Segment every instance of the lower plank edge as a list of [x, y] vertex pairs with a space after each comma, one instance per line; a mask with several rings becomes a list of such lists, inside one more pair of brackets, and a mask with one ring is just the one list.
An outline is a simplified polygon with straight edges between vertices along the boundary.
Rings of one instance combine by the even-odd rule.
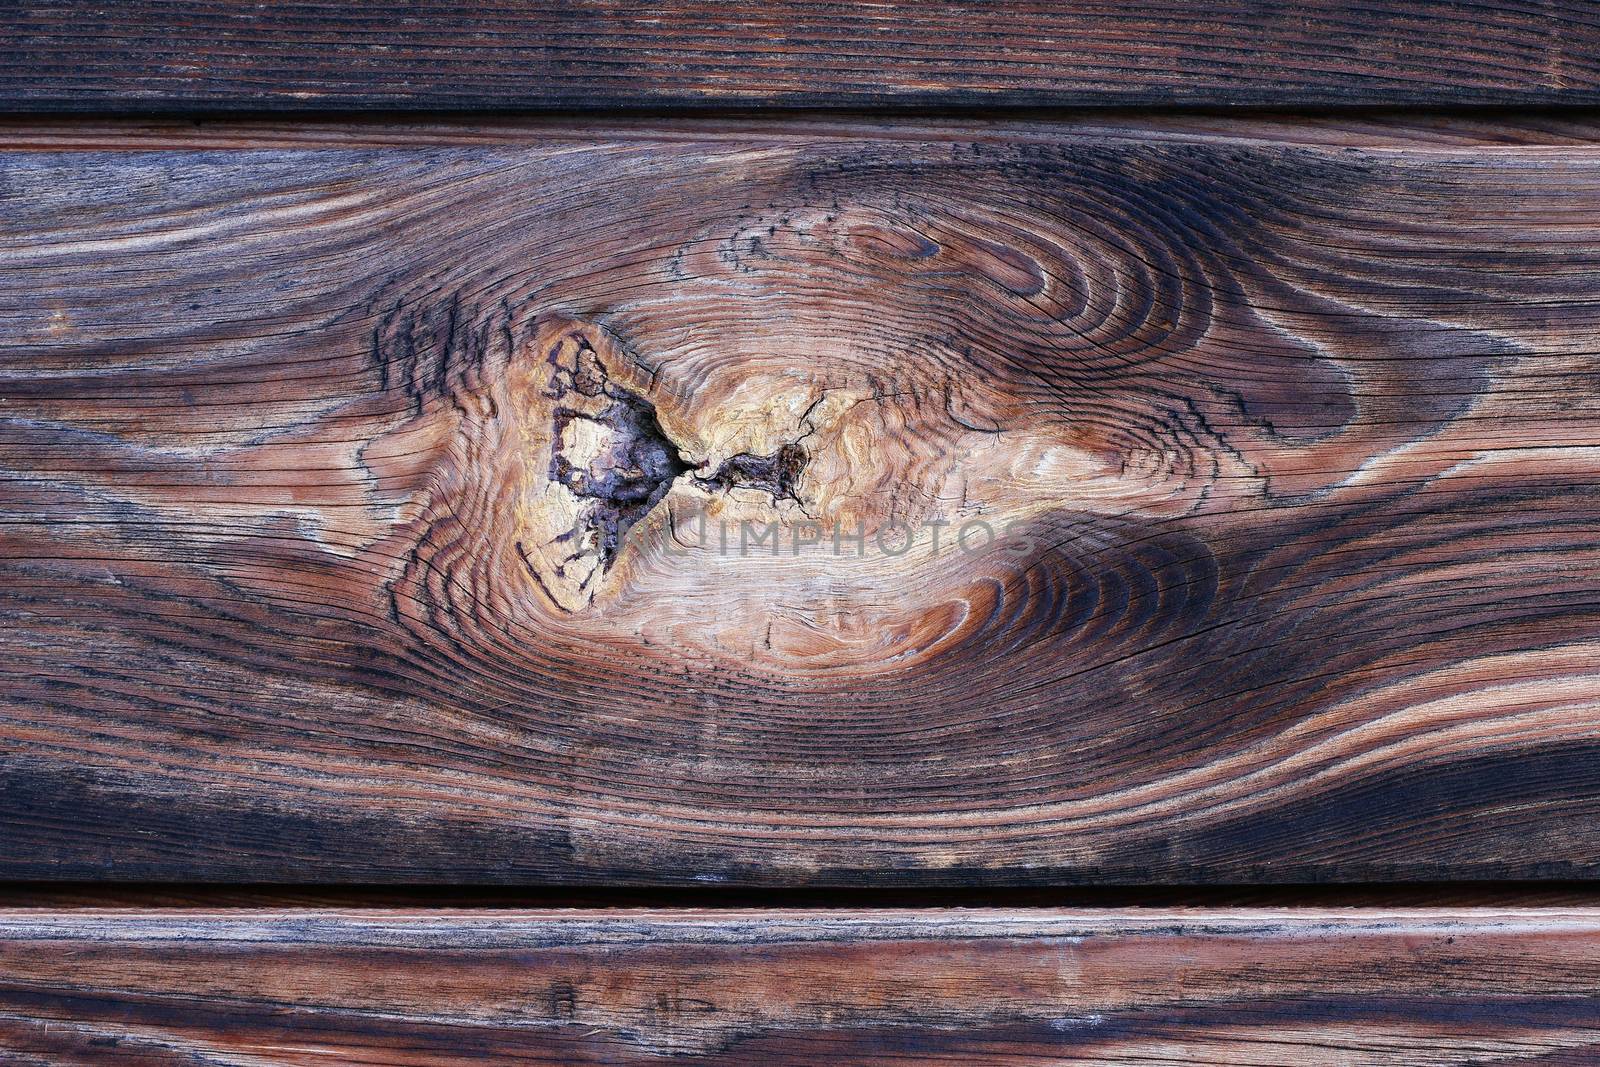
[[1202, 909], [882, 911], [578, 910], [519, 911], [266, 909], [211, 911], [151, 909], [13, 909], [0, 911], [0, 1062], [23, 1064], [455, 1064], [809, 1064], [970, 1063], [1308, 1064], [1587, 1063], [1600, 1058], [1600, 908]]

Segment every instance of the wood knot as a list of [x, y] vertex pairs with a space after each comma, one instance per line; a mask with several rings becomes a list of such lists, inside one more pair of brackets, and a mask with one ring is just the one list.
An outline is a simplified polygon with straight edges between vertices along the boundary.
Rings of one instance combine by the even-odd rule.
[[548, 396], [553, 402], [549, 473], [553, 490], [578, 498], [573, 502], [574, 526], [554, 539], [570, 551], [555, 569], [563, 580], [575, 566], [579, 592], [586, 591], [596, 575], [610, 568], [628, 531], [667, 493], [675, 479], [692, 469], [660, 427], [654, 407], [644, 399], [611, 381], [610, 373], [584, 333], [573, 331], [549, 347], [548, 359], [553, 369]]

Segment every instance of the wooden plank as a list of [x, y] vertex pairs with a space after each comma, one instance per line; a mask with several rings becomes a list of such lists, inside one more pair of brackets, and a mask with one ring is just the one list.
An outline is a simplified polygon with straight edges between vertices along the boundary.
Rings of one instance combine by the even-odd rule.
[[1600, 914], [1592, 910], [1421, 909], [1416, 911], [802, 912], [118, 912], [13, 911], [0, 914], [0, 1050], [16, 1065], [360, 1062], [364, 1064], [722, 1064], [1231, 1064], [1580, 1064], [1600, 1053]]
[[1484, 127], [1396, 146], [1397, 133], [1273, 135], [1269, 122], [1236, 129], [1057, 125], [539, 128], [384, 147], [307, 132], [318, 147], [243, 149], [224, 131], [103, 151], [104, 132], [26, 133], [0, 161], [0, 535], [1, 876], [17, 879], [518, 883], [987, 884], [1593, 877], [1600, 869], [1600, 477], [1600, 145], [1576, 128], [1498, 138]]
[[17, 0], [0, 10], [0, 108], [42, 110], [571, 108], [663, 106], [945, 106], [1123, 104], [1416, 105], [1486, 103], [1596, 103], [1600, 96], [1600, 19], [1583, 0], [1504, 0], [1466, 5], [1447, 0], [1376, 0], [1356, 6], [1332, 0], [1268, 3], [1261, 0], [1096, 0], [1090, 3], [891, 0], [866, 4], [774, 0], [746, 3], [676, 0], [644, 4], [605, 0], [528, 4], [304, 0], [290, 5], [214, 0], [178, 5], [155, 0], [127, 0], [112, 13], [88, 0]]

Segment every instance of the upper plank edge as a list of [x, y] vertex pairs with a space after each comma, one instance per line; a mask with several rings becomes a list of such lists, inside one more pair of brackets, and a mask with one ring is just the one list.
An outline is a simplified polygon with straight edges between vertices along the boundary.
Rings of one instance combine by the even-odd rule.
[[27, 112], [315, 111], [373, 108], [417, 110], [788, 107], [1267, 106], [1591, 105], [1600, 102], [1600, 19], [1579, 0], [1460, 5], [1440, 0], [1382, 0], [1357, 6], [1327, 0], [1292, 3], [1103, 0], [1090, 4], [964, 0], [859, 4], [774, 0], [733, 5], [702, 0], [631, 3], [617, 0], [462, 7], [445, 3], [333, 2], [264, 5], [225, 0], [179, 6], [144, 0], [117, 5], [113, 20], [88, 0], [25, 0], [0, 11], [0, 110]]

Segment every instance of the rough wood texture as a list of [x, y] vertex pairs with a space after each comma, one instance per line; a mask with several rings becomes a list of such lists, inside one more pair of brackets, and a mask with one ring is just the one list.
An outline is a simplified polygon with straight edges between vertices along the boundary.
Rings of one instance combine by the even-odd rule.
[[1600, 1057], [1600, 912], [1433, 910], [1405, 913], [1291, 911], [718, 913], [350, 913], [0, 912], [0, 1053], [11, 1064], [298, 1064], [329, 1062], [400, 1065], [484, 1063], [553, 1064], [881, 1065], [886, 1063], [1335, 1065], [1578, 1064]]
[[1600, 147], [1574, 129], [1405, 140], [1318, 127], [1303, 137], [1219, 128], [962, 127], [585, 129], [397, 147], [104, 152], [32, 132], [0, 160], [0, 467], [1, 874], [10, 878], [879, 884], [1586, 877], [1600, 873], [1600, 356]]
[[130, 0], [109, 7], [84, 0], [12, 0], [0, 12], [0, 106], [13, 110], [433, 108], [626, 106], [1220, 104], [1594, 103], [1600, 100], [1600, 18], [1585, 0], [1496, 0], [1468, 5], [1442, 0], [1188, 2], [1184, 0], [1057, 0], [836, 3], [796, 0], [725, 3], [685, 0], [646, 4], [602, 0], [491, 4], [310, 0], [289, 4], [216, 0], [194, 3]]

